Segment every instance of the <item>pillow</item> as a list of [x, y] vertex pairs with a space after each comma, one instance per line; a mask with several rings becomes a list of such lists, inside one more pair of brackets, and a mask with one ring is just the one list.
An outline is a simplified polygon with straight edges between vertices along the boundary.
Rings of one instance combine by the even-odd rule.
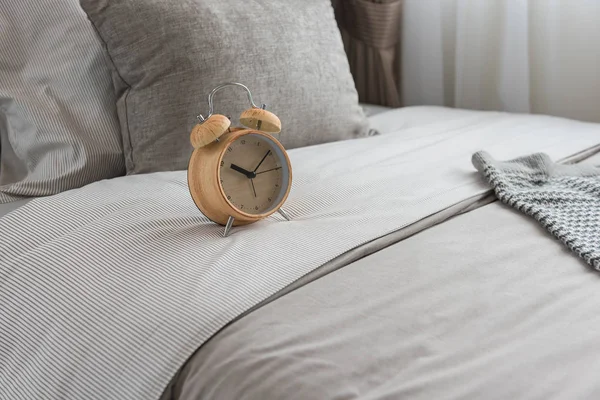
[[50, 195], [98, 180], [125, 174], [121, 135], [115, 103], [116, 99], [106, 52], [77, 0], [2, 0], [0, 7], [0, 204], [28, 196]]
[[[198, 114], [207, 114], [206, 96], [216, 85], [230, 81], [237, 81], [249, 86], [257, 104], [263, 103], [282, 120], [283, 131], [279, 138], [284, 146], [291, 148], [367, 135], [367, 121], [360, 107], [330, 0], [298, 0], [292, 1], [236, 0], [79, 0], [105, 43], [113, 63], [126, 162], [128, 173], [186, 169], [192, 149], [188, 138]], [[227, 88], [216, 95], [215, 111], [236, 118], [249, 106], [245, 93], [237, 88]]]

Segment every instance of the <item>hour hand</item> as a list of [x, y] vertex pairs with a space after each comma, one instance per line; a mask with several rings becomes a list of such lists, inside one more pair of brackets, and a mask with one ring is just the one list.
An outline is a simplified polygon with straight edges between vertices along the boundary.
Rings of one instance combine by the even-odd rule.
[[247, 177], [247, 178], [252, 179], [256, 177], [256, 175], [254, 172], [250, 171], [247, 170], [234, 164], [232, 164], [231, 163], [230, 168], [236, 171], [241, 173]]

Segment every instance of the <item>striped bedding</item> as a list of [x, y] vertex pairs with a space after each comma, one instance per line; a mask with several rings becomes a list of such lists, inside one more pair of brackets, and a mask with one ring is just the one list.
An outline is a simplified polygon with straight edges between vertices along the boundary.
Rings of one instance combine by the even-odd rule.
[[565, 158], [595, 146], [600, 140], [599, 126], [540, 116], [523, 116], [494, 113], [458, 114], [458, 118], [409, 127], [378, 136], [299, 149], [290, 152], [295, 178], [286, 209], [293, 219], [290, 223], [276, 216], [247, 227], [235, 228], [229, 238], [221, 238], [222, 228], [211, 223], [197, 211], [188, 194], [184, 171], [131, 176], [102, 181], [54, 196], [35, 200], [0, 219], [0, 398], [89, 399], [158, 399], [176, 372], [198, 347], [232, 320], [320, 267], [365, 244], [402, 229], [461, 202], [478, 199], [489, 191], [471, 167], [469, 155], [482, 148], [506, 159], [537, 151], [547, 152], [554, 159]]
[[111, 178], [125, 174], [122, 140], [116, 108], [116, 99], [111, 77], [110, 64], [101, 41], [77, 0], [2, 0], [0, 5], [0, 141], [2, 148], [0, 162], [0, 204], [11, 202], [31, 196], [44, 196], [79, 187], [97, 180]]

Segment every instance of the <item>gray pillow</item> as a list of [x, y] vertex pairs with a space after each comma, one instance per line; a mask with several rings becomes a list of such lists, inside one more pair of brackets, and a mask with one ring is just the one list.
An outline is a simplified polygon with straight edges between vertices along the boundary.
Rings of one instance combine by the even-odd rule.
[[78, 0], [1, 0], [0, 8], [0, 204], [24, 197], [48, 195], [78, 187], [97, 180], [125, 174], [121, 135], [115, 103], [116, 99], [106, 53], [92, 26], [80, 6]]
[[[257, 104], [262, 102], [282, 120], [283, 130], [279, 140], [288, 148], [363, 136], [367, 134], [367, 121], [361, 109], [331, 5], [330, 0], [260, 1], [218, 0], [79, 0], [104, 41], [113, 62], [118, 98], [118, 107], [123, 135], [127, 173], [186, 169], [192, 148], [189, 142], [189, 133], [196, 121], [195, 115], [207, 113], [206, 96], [213, 87], [226, 81], [236, 81], [246, 84], [252, 91]], [[215, 110], [236, 120], [240, 113], [249, 106], [244, 92], [229, 88], [217, 94]]]

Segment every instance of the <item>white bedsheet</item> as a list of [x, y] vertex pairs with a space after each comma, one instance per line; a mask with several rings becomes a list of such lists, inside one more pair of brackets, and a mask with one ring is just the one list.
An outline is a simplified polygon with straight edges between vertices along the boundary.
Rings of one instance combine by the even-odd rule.
[[545, 117], [517, 116], [495, 113], [467, 113], [460, 118], [409, 128], [375, 137], [293, 150], [291, 154], [295, 180], [286, 208], [294, 221], [287, 223], [276, 216], [248, 227], [236, 228], [230, 238], [220, 238], [221, 229], [200, 215], [190, 199], [183, 172], [163, 173], [126, 177], [103, 181], [56, 196], [37, 200], [0, 219], [0, 302], [7, 317], [0, 322], [0, 387], [7, 388], [9, 397], [43, 398], [157, 398], [176, 371], [197, 347], [232, 319], [304, 275], [353, 248], [400, 229], [469, 198], [475, 198], [488, 191], [470, 165], [470, 155], [482, 147], [502, 159], [543, 150], [556, 160], [586, 150], [600, 142], [600, 126]]

